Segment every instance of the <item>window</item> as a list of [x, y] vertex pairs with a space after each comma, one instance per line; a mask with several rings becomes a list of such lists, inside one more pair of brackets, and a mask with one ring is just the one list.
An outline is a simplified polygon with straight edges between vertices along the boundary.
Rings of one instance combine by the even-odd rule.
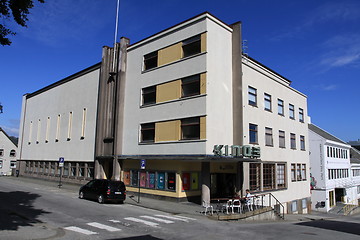
[[68, 126], [68, 130], [67, 141], [70, 141], [71, 140], [72, 126], [73, 113], [71, 112], [69, 112], [69, 117]]
[[264, 96], [264, 109], [268, 111], [271, 111], [272, 110], [271, 103], [271, 95], [265, 93]]
[[289, 118], [291, 119], [295, 119], [295, 115], [294, 106], [295, 105], [289, 104]]
[[200, 118], [198, 117], [195, 117], [193, 118], [182, 119], [181, 122], [181, 126], [182, 140], [193, 139], [200, 139]]
[[60, 113], [57, 117], [57, 122], [56, 133], [55, 142], [58, 142], [60, 137], [60, 132], [61, 116]]
[[39, 118], [38, 122], [37, 131], [36, 144], [38, 144], [40, 140], [41, 128], [41, 121]]
[[302, 173], [301, 168], [301, 164], [297, 164], [296, 167], [296, 179], [297, 181], [301, 181], [302, 179], [302, 174], [301, 176]]
[[285, 182], [285, 164], [277, 164], [277, 187], [280, 188], [284, 188], [286, 187]]
[[265, 128], [265, 142], [266, 146], [273, 146], [273, 139], [272, 128]]
[[68, 163], [64, 163], [63, 172], [63, 174], [61, 175], [65, 176], [69, 176], [69, 164]]
[[293, 133], [290, 134], [291, 149], [296, 149], [296, 135]]
[[142, 91], [143, 105], [153, 104], [156, 103], [156, 86], [152, 86], [150, 87], [144, 88]]
[[275, 164], [263, 164], [263, 189], [266, 190], [274, 189], [275, 187]]
[[86, 121], [87, 109], [85, 108], [83, 108], [82, 121], [81, 130], [81, 134], [80, 138], [81, 140], [85, 138], [85, 133]]
[[0, 156], [3, 156], [4, 154], [4, 149], [0, 149]]
[[281, 148], [285, 148], [285, 131], [279, 130], [279, 147]]
[[249, 105], [256, 106], [257, 106], [257, 91], [256, 89], [249, 86], [248, 89], [248, 99], [249, 97], [248, 101]]
[[93, 178], [94, 176], [94, 163], [88, 163], [87, 166], [87, 176], [85, 177], [89, 178]]
[[16, 157], [16, 150], [12, 149], [10, 152], [10, 155], [8, 156], [12, 157]]
[[304, 112], [302, 108], [299, 108], [299, 120], [300, 122], [304, 122]]
[[176, 190], [176, 174], [174, 172], [170, 172], [168, 173], [167, 174], [167, 189], [170, 190]]
[[183, 41], [182, 44], [183, 53], [183, 57], [186, 57], [191, 56], [197, 54], [201, 52], [201, 36], [199, 35], [196, 36]]
[[29, 132], [28, 144], [31, 144], [32, 135], [33, 127], [33, 123], [34, 122], [30, 121]]
[[16, 161], [10, 161], [10, 168], [16, 168]]
[[305, 150], [305, 137], [301, 135], [300, 136], [300, 148], [301, 150]]
[[295, 164], [291, 164], [291, 178], [292, 182], [295, 182], [296, 180], [296, 165]]
[[249, 180], [250, 186], [249, 186], [251, 191], [260, 191], [261, 184], [260, 180], [261, 170], [261, 164], [257, 163], [250, 163], [249, 166]]
[[278, 114], [284, 116], [284, 104], [283, 100], [279, 99], [278, 100]]
[[257, 125], [253, 124], [249, 124], [249, 143], [257, 144], [258, 143], [258, 139], [257, 134], [258, 134]]
[[156, 51], [151, 53], [150, 53], [144, 56], [144, 70], [148, 70], [154, 68], [158, 66], [158, 52]]
[[49, 135], [50, 125], [50, 117], [47, 118], [46, 128], [45, 139], [45, 143], [48, 143], [49, 139]]
[[77, 173], [76, 175], [77, 172], [76, 167], [76, 163], [70, 163], [70, 176], [72, 177], [76, 177]]
[[155, 136], [155, 123], [149, 123], [145, 124], [141, 124], [141, 142], [154, 142]]
[[187, 77], [182, 79], [182, 97], [186, 97], [190, 96], [199, 95], [200, 93], [200, 75], [195, 75], [193, 76]]
[[77, 176], [81, 177], [84, 177], [85, 175], [85, 163], [79, 163], [79, 175]]
[[3, 166], [3, 160], [0, 160], [0, 170]]

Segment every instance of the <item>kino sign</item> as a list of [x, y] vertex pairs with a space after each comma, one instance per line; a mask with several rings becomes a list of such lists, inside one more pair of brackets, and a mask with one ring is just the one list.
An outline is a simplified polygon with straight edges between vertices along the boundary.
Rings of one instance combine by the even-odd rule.
[[260, 147], [256, 147], [248, 145], [241, 146], [237, 145], [230, 145], [232, 146], [226, 145], [214, 145], [213, 153], [217, 156], [224, 156], [241, 157], [256, 158], [260, 158]]

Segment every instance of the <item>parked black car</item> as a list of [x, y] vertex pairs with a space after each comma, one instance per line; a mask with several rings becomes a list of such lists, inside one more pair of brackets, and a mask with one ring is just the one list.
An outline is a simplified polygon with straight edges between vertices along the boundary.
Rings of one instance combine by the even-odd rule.
[[123, 202], [126, 198], [126, 189], [125, 184], [121, 181], [115, 181], [104, 179], [96, 179], [89, 182], [85, 185], [80, 188], [79, 193], [79, 198], [82, 199], [89, 199], [98, 201], [99, 203], [103, 203], [106, 201], [111, 201], [123, 203]]

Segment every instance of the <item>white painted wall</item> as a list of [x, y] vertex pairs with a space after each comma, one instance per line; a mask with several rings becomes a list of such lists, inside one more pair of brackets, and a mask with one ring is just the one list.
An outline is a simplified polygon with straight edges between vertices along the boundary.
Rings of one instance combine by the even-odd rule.
[[[20, 160], [57, 160], [61, 157], [65, 157], [65, 161], [94, 161], [94, 151], [96, 120], [97, 102], [99, 78], [100, 69], [97, 69], [80, 76], [77, 78], [45, 91], [27, 99], [25, 94], [22, 112], [22, 119], [20, 129], [20, 137], [21, 149]], [[85, 138], [80, 140], [83, 114], [84, 107], [86, 110]], [[71, 137], [70, 141], [67, 142], [69, 113], [73, 113]], [[58, 142], [55, 142], [57, 126], [57, 119], [59, 113], [61, 115], [60, 136]], [[48, 118], [50, 116], [49, 138], [48, 144], [45, 139]], [[30, 127], [32, 121], [32, 133], [30, 138]], [[38, 124], [40, 118], [39, 138], [38, 135]]]
[[[0, 161], [2, 161], [2, 165], [0, 168], [0, 176], [3, 175], [11, 175], [11, 172], [12, 170], [10, 166], [11, 161], [16, 161], [18, 152], [18, 148], [16, 146], [6, 135], [1, 129], [0, 131], [0, 149], [4, 150], [3, 151], [3, 155], [1, 156], [0, 157]], [[10, 156], [10, 152], [11, 150], [15, 150], [16, 151], [16, 155], [14, 157]]]

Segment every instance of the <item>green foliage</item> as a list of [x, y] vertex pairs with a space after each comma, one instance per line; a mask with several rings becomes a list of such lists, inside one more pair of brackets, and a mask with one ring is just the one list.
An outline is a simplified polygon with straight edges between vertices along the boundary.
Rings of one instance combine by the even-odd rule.
[[[32, 0], [0, 0], [0, 21], [2, 18], [2, 23], [6, 21], [10, 21], [12, 17], [12, 19], [14, 19], [17, 24], [23, 27], [27, 27], [26, 23], [28, 20], [29, 9], [33, 8], [34, 6], [34, 1]], [[12, 31], [3, 24], [2, 24], [0, 24], [0, 44], [4, 46], [6, 45], [10, 45], [11, 43], [10, 39], [7, 37], [10, 35], [15, 35], [16, 33]], [[44, 0], [37, 0], [41, 3], [43, 3], [46, 1]]]

